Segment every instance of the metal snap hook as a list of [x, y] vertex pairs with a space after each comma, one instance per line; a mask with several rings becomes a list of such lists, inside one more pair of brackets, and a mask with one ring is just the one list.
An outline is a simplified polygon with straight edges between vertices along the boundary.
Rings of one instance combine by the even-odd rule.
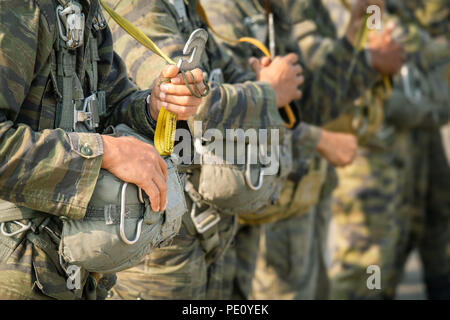
[[121, 196], [121, 204], [120, 221], [120, 225], [119, 230], [122, 241], [129, 245], [132, 245], [136, 243], [139, 239], [141, 234], [142, 226], [144, 219], [139, 220], [137, 227], [135, 239], [131, 240], [128, 239], [125, 233], [125, 223], [126, 201], [126, 191], [128, 184], [129, 183], [124, 183], [122, 187]]

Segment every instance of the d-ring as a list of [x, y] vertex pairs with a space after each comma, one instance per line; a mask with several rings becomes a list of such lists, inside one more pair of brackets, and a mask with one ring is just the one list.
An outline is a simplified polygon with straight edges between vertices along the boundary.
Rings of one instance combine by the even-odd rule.
[[141, 232], [142, 226], [144, 220], [143, 219], [139, 220], [137, 227], [135, 239], [133, 240], [129, 240], [126, 235], [125, 232], [125, 223], [126, 201], [126, 188], [127, 190], [128, 183], [124, 183], [122, 187], [121, 196], [121, 202], [120, 223], [120, 229], [119, 227], [120, 235], [122, 241], [129, 245], [133, 245], [134, 244], [139, 240]]

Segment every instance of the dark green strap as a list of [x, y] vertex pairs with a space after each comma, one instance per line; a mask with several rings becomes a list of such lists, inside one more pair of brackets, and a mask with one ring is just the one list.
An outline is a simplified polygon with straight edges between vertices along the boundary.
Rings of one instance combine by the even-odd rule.
[[74, 123], [74, 115], [73, 92], [73, 79], [75, 75], [75, 63], [76, 55], [72, 53], [62, 44], [59, 46], [57, 63], [58, 87], [62, 97], [58, 102], [57, 115], [57, 127], [69, 132], [73, 131]]

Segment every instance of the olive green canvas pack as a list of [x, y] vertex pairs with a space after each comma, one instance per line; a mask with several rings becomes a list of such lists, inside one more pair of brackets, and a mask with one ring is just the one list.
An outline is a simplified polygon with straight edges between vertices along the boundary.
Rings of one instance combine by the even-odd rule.
[[[175, 167], [169, 158], [165, 158], [168, 165], [167, 192], [168, 204], [165, 212], [155, 212], [151, 210], [149, 199], [134, 185], [126, 184], [105, 170], [101, 171], [85, 217], [81, 220], [64, 219], [59, 251], [67, 264], [81, 267], [91, 272], [108, 273], [117, 272], [132, 267], [140, 262], [152, 249], [163, 246], [178, 233], [183, 215], [187, 210], [181, 181]], [[114, 129], [119, 136], [132, 136], [150, 144], [150, 141], [137, 134], [127, 126], [121, 124]]]

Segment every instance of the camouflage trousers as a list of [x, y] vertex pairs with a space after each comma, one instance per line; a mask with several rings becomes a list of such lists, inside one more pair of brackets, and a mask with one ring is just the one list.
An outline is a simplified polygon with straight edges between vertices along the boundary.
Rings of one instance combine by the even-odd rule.
[[328, 284], [324, 251], [328, 226], [329, 211], [326, 203], [326, 199], [322, 205], [317, 205], [304, 215], [280, 221], [263, 226], [261, 232], [260, 246], [256, 264], [256, 268], [251, 287], [250, 299], [310, 300], [318, 298], [326, 298], [328, 294]]
[[[418, 248], [424, 265], [425, 279], [430, 297], [448, 294], [449, 286], [449, 232], [449, 211], [450, 173], [443, 154], [442, 146], [437, 135], [431, 136], [424, 131], [408, 136], [409, 141], [405, 141], [408, 152], [401, 156], [396, 156], [391, 152], [371, 152], [362, 149], [353, 165], [338, 171], [341, 183], [334, 195], [333, 211], [336, 228], [334, 241], [335, 245], [332, 264], [329, 272], [331, 280], [331, 298], [336, 299], [391, 299], [395, 297], [395, 291], [401, 277], [405, 263], [412, 249]], [[370, 290], [367, 285], [368, 269], [372, 265], [378, 266], [381, 273], [381, 289]]]
[[425, 276], [424, 277], [428, 298], [450, 300], [450, 190], [450, 168], [447, 161], [442, 143], [442, 138], [437, 129], [430, 133], [429, 169], [428, 180], [429, 185], [427, 189], [423, 237], [420, 238], [419, 247]]
[[[80, 270], [79, 278], [70, 279], [59, 263], [58, 250], [58, 242], [44, 230], [37, 233], [30, 231], [11, 237], [6, 237], [0, 233], [0, 300], [47, 300], [58, 299], [63, 300], [86, 299], [104, 299], [115, 281], [115, 275], [110, 275], [99, 278], [91, 275], [83, 269]], [[56, 219], [52, 219], [48, 226], [51, 230], [56, 230], [61, 227], [55, 223]], [[6, 228], [8, 232], [15, 232], [16, 224], [8, 223]], [[11, 254], [6, 257], [2, 254], [9, 251], [13, 249]], [[21, 221], [25, 224], [29, 221]], [[14, 241], [18, 245], [13, 245]]]
[[225, 266], [223, 294], [224, 299], [243, 300], [249, 300], [252, 288], [252, 281], [255, 274], [256, 265], [259, 249], [259, 244], [261, 232], [263, 225], [256, 226], [240, 225], [237, 233], [230, 247], [222, 258], [223, 262]]
[[225, 291], [223, 285], [225, 262], [223, 256], [230, 244], [236, 232], [237, 226], [237, 219], [233, 216], [222, 216], [218, 225], [219, 247], [213, 252], [206, 250], [202, 244], [200, 236], [191, 229], [186, 219], [191, 219], [187, 213], [183, 218], [183, 223], [179, 233], [169, 246], [153, 250], [139, 266], [117, 273], [117, 284], [110, 293], [110, 299], [143, 300], [149, 300], [166, 299], [170, 300], [180, 299], [199, 300], [208, 299], [215, 300], [222, 299]]

